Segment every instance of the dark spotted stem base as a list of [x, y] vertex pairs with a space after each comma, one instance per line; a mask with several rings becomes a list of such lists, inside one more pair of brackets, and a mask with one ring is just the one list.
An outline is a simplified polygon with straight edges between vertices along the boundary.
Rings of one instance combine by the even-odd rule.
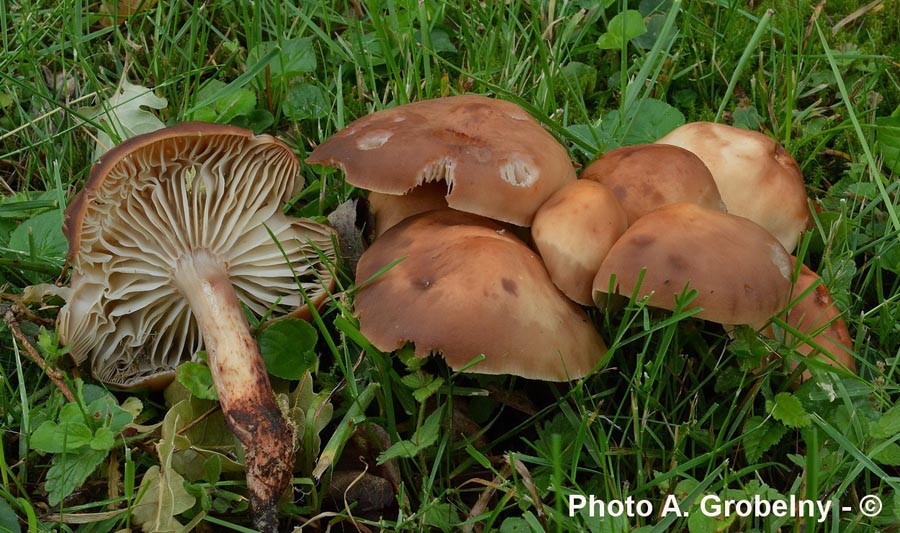
[[257, 344], [252, 336], [223, 261], [207, 251], [196, 251], [190, 256], [181, 258], [174, 278], [177, 287], [189, 302], [199, 325], [209, 360], [213, 378], [226, 421], [244, 447], [246, 454], [246, 474], [255, 526], [260, 532], [278, 532], [276, 509], [277, 501], [291, 481], [294, 458], [292, 430], [279, 409]]

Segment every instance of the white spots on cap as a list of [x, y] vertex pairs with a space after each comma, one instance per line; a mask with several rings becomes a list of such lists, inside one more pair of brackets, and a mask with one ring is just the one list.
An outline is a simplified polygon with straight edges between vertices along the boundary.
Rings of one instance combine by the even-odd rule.
[[792, 267], [789, 255], [781, 245], [777, 243], [772, 243], [770, 246], [770, 261], [777, 267], [784, 278], [790, 281], [792, 272]]
[[379, 148], [385, 144], [393, 135], [393, 132], [382, 130], [377, 130], [367, 133], [358, 139], [356, 143], [358, 149], [366, 151]]
[[511, 111], [506, 113], [508, 117], [514, 120], [521, 121], [527, 121], [531, 117], [523, 112], [517, 111]]
[[501, 165], [499, 170], [501, 179], [514, 186], [519, 187], [529, 187], [536, 183], [540, 176], [540, 172], [531, 159], [523, 154], [517, 153], [512, 153], [506, 161]]
[[444, 157], [425, 166], [418, 174], [416, 186], [433, 182], [444, 181], [447, 185], [448, 195], [451, 191], [454, 184], [454, 174], [456, 165], [456, 161], [452, 158], [448, 157]]
[[399, 123], [405, 121], [406, 117], [403, 115], [399, 114], [391, 118], [391, 122], [395, 123]]

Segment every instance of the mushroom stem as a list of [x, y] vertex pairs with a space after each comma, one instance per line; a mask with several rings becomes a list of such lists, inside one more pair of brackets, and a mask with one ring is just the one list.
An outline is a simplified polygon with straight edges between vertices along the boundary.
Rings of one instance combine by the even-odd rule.
[[293, 432], [278, 407], [257, 343], [252, 336], [235, 291], [230, 280], [225, 262], [207, 250], [199, 250], [180, 259], [174, 278], [175, 285], [189, 302], [202, 334], [219, 400], [227, 423], [244, 447], [246, 454], [246, 474], [255, 525], [262, 532], [278, 532], [276, 509], [277, 500], [290, 483], [294, 461]]

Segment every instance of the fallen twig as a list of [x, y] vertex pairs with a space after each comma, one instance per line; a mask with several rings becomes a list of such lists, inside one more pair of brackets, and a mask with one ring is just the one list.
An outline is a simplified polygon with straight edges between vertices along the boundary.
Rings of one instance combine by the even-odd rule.
[[29, 341], [22, 331], [11, 307], [6, 307], [4, 314], [4, 321], [12, 332], [15, 338], [25, 349], [28, 355], [41, 369], [50, 379], [68, 401], [75, 402], [75, 397], [64, 380], [61, 372], [47, 364], [35, 347]]

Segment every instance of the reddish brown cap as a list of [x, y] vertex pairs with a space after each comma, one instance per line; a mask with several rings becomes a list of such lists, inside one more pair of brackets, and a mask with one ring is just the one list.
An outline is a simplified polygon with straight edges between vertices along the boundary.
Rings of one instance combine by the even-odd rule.
[[535, 216], [532, 228], [532, 237], [553, 281], [570, 299], [583, 305], [593, 305], [592, 286], [594, 278], [603, 260], [615, 241], [623, 234], [627, 227], [627, 216], [611, 191], [597, 182], [586, 180], [578, 180], [555, 192], [541, 207]]
[[[802, 263], [792, 293], [792, 305], [780, 318], [805, 337], [810, 337], [810, 343], [785, 331], [783, 343], [805, 357], [815, 357], [837, 368], [845, 368], [853, 372], [857, 371], [853, 353], [853, 343], [846, 323], [843, 319], [828, 290], [815, 272]], [[762, 331], [767, 337], [775, 338], [775, 330], [771, 326]], [[810, 370], [805, 370], [801, 376], [801, 382], [811, 378]], [[790, 367], [794, 368], [798, 365], [792, 362]], [[796, 257], [790, 258], [796, 265]]]
[[93, 374], [103, 382], [120, 387], [160, 385], [171, 378], [177, 365], [195, 354], [201, 348], [201, 336], [191, 310], [172, 280], [186, 257], [200, 251], [227, 265], [228, 275], [241, 302], [260, 316], [274, 312], [276, 316], [305, 308], [297, 283], [298, 278], [314, 303], [322, 302], [333, 279], [319, 254], [334, 259], [333, 230], [316, 222], [284, 216], [282, 205], [298, 190], [299, 161], [285, 144], [272, 137], [229, 126], [193, 122], [182, 124], [129, 139], [106, 153], [92, 170], [87, 184], [66, 210], [64, 231], [70, 241], [69, 261], [73, 267], [71, 296], [59, 315], [59, 334], [77, 363], [90, 357]]
[[[356, 280], [360, 287], [354, 302], [362, 333], [381, 351], [394, 351], [408, 342], [415, 343], [416, 355], [423, 357], [439, 351], [452, 369], [460, 369], [483, 353], [486, 358], [471, 368], [472, 372], [488, 374], [512, 374], [534, 379], [561, 381], [583, 377], [594, 368], [606, 351], [604, 343], [583, 310], [564, 296], [553, 284], [537, 255], [501, 226], [482, 217], [450, 210], [436, 210], [410, 218], [388, 231], [365, 252], [358, 265]], [[399, 259], [397, 264], [371, 281], [366, 281]]]
[[692, 203], [679, 203], [657, 209], [638, 219], [612, 247], [598, 272], [593, 285], [595, 302], [602, 303], [614, 274], [616, 293], [629, 297], [635, 290], [642, 270], [647, 269], [638, 293], [639, 298], [650, 296], [648, 305], [673, 311], [676, 306], [676, 298], [687, 288], [697, 291], [697, 295], [686, 309], [702, 308], [697, 317], [724, 324], [753, 324], [764, 323], [787, 305], [790, 291], [791, 271], [789, 255], [773, 236], [750, 220], [703, 208]]
[[310, 155], [306, 162], [343, 168], [348, 183], [369, 190], [387, 194], [402, 195], [420, 184], [444, 180], [449, 191], [447, 200], [450, 207], [522, 226], [530, 226], [535, 211], [556, 190], [575, 179], [574, 169], [567, 152], [538, 122], [516, 104], [473, 94], [422, 101], [383, 110], [357, 120], [317, 147]]
[[629, 224], [633, 224], [638, 218], [655, 209], [672, 203], [689, 202], [711, 209], [724, 211], [725, 207], [712, 175], [700, 159], [689, 151], [676, 146], [660, 144], [645, 144], [618, 148], [607, 153], [589, 165], [582, 173], [582, 179], [593, 180], [606, 186], [612, 191], [626, 212]]
[[761, 133], [716, 123], [698, 122], [683, 125], [660, 139], [656, 143], [680, 146], [696, 154], [711, 171], [729, 213], [748, 218], [765, 228], [777, 238], [789, 252], [795, 248], [801, 233], [807, 229], [810, 221], [808, 202], [802, 175], [794, 158], [773, 139]]

